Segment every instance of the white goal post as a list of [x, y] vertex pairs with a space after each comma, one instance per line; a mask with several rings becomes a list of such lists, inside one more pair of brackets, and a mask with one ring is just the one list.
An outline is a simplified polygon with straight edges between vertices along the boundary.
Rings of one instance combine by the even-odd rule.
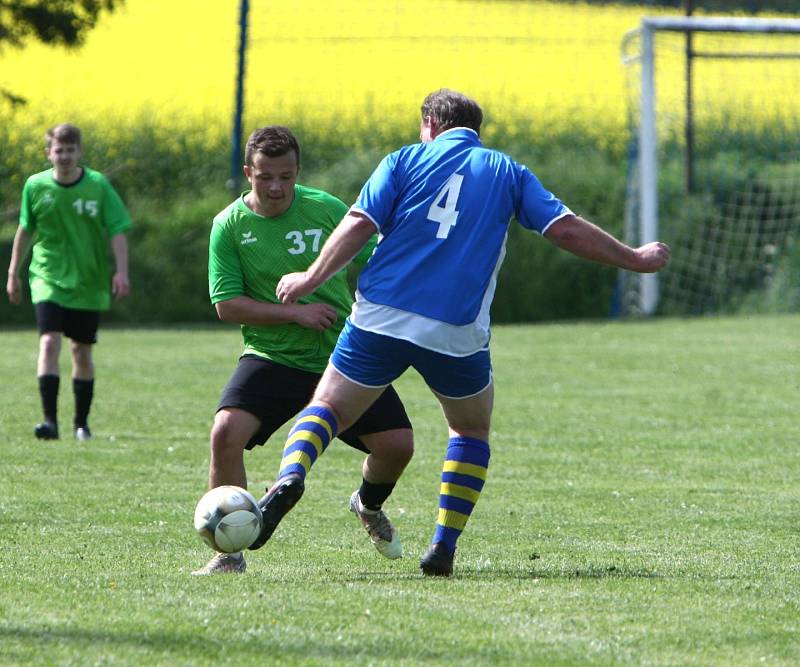
[[[627, 34], [623, 43], [623, 61], [629, 64], [631, 60], [637, 60], [640, 68], [640, 90], [637, 147], [635, 158], [638, 164], [638, 173], [633, 177], [638, 180], [635, 205], [636, 211], [626, 225], [635, 227], [633, 237], [640, 244], [659, 239], [659, 205], [658, 188], [659, 170], [657, 117], [658, 113], [658, 76], [656, 70], [656, 34], [667, 31], [683, 33], [690, 39], [693, 33], [800, 34], [800, 19], [780, 19], [713, 17], [647, 17], [643, 18], [639, 29]], [[657, 274], [646, 274], [636, 278], [638, 282], [636, 298], [638, 302], [634, 310], [643, 315], [652, 315], [659, 304], [659, 279]], [[761, 58], [770, 54], [727, 53], [717, 57]], [[633, 39], [639, 40], [639, 53], [632, 56], [625, 53], [626, 47]], [[790, 94], [799, 95], [800, 91], [796, 90]]]

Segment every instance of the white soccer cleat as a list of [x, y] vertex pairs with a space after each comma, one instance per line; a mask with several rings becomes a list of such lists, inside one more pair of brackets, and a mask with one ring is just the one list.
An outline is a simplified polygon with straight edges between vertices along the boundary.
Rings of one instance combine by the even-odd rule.
[[75, 439], [79, 441], [89, 441], [92, 437], [90, 430], [88, 426], [83, 426], [75, 428], [74, 435]]
[[396, 559], [402, 557], [402, 545], [398, 533], [386, 515], [382, 510], [369, 510], [362, 505], [358, 492], [356, 491], [351, 495], [349, 508], [360, 520], [362, 524], [367, 531], [373, 544], [379, 553], [388, 559]]
[[243, 573], [246, 569], [246, 562], [243, 554], [239, 553], [238, 558], [235, 554], [221, 553], [217, 553], [204, 567], [190, 573], [194, 576], [202, 576], [215, 574], [238, 573]]

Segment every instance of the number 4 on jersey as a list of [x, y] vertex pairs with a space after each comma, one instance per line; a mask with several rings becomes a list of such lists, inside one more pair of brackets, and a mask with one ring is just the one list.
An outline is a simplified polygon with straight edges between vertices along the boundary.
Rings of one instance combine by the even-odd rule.
[[436, 237], [440, 239], [446, 239], [448, 236], [452, 227], [455, 226], [458, 213], [456, 209], [457, 202], [464, 177], [463, 175], [454, 172], [436, 196], [428, 211], [427, 219], [439, 224]]

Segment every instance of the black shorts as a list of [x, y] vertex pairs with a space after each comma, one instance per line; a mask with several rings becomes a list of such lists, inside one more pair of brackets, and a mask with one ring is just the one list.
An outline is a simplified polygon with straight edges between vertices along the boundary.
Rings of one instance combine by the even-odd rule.
[[97, 340], [97, 334], [99, 323], [99, 311], [74, 309], [64, 307], [54, 302], [45, 301], [34, 304], [39, 335], [50, 332], [60, 332], [76, 342], [84, 344], [95, 344]]
[[[222, 393], [217, 409], [234, 408], [245, 410], [260, 419], [262, 425], [246, 446], [247, 450], [264, 444], [276, 430], [291, 419], [310, 402], [322, 374], [292, 368], [255, 355], [245, 355], [240, 358], [238, 365]], [[388, 386], [378, 399], [350, 428], [336, 436], [352, 447], [365, 452], [369, 451], [360, 436], [394, 429], [411, 428], [411, 424], [401, 400], [392, 386]]]

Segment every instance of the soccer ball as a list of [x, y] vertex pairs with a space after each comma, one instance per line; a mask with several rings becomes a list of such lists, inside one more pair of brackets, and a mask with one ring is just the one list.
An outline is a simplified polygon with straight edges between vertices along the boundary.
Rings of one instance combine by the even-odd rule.
[[259, 534], [262, 526], [262, 515], [255, 499], [248, 491], [237, 486], [225, 485], [210, 490], [201, 498], [196, 507], [194, 517], [194, 526], [203, 541], [216, 551], [228, 553], [232, 553], [243, 550], [250, 546]]

